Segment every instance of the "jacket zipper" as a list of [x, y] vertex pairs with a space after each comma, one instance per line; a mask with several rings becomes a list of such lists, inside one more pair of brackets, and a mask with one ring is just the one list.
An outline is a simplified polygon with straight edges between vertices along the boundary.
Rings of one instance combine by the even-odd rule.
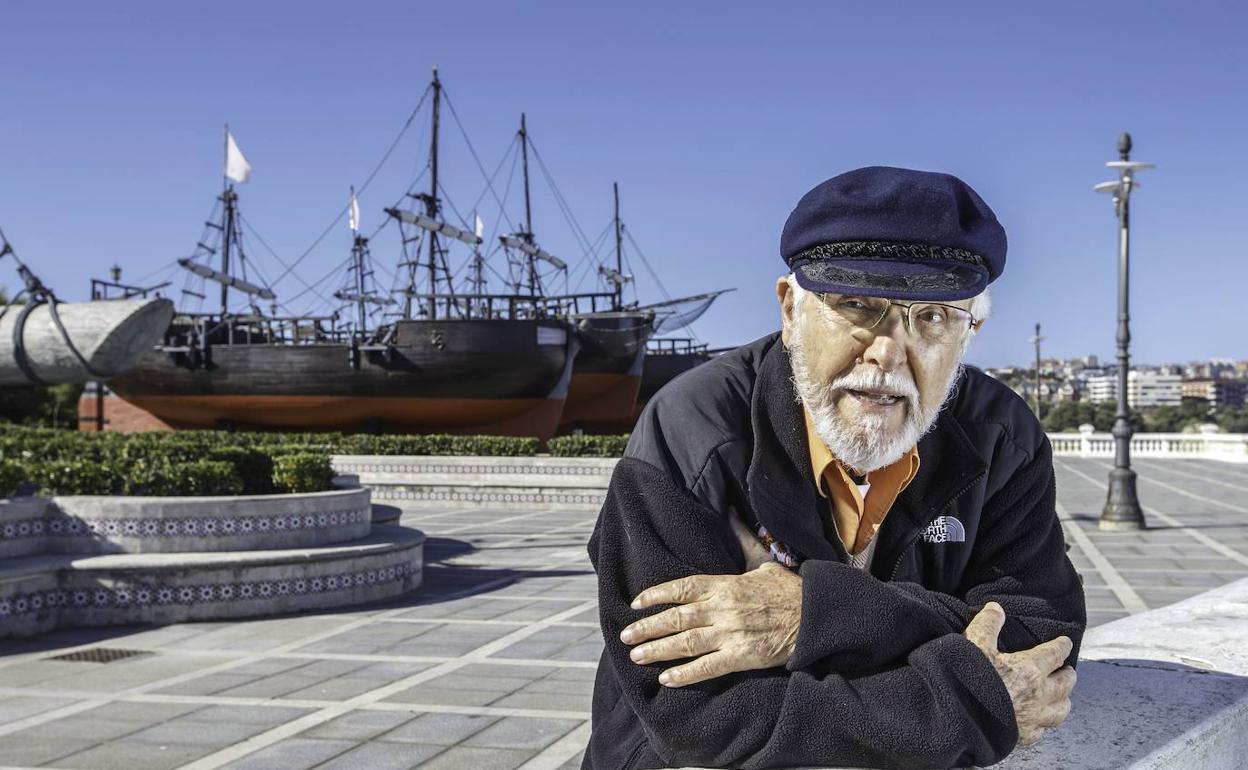
[[635, 747], [631, 751], [627, 757], [621, 769], [622, 770], [630, 770], [641, 751], [647, 744], [646, 738], [643, 736]]
[[[907, 542], [900, 552], [889, 578], [890, 582], [894, 580], [905, 556], [924, 530], [918, 528]], [[961, 496], [971, 489], [986, 472], [986, 469], [981, 471], [960, 488], [957, 492], [939, 507], [941, 511], [949, 507]], [[930, 523], [932, 514], [939, 509], [934, 506], [927, 511], [925, 517]]]

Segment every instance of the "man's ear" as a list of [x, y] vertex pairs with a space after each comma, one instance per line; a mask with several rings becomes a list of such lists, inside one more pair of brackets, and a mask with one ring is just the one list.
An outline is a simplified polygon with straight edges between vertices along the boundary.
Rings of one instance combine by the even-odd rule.
[[782, 276], [776, 282], [776, 295], [780, 307], [782, 327], [781, 331], [782, 341], [787, 347], [791, 325], [795, 322], [794, 313], [794, 305], [792, 288], [786, 277]]

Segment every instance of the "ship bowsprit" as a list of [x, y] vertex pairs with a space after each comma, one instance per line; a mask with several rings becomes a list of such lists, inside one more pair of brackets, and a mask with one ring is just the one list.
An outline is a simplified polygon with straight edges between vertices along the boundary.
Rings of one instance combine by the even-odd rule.
[[52, 303], [46, 301], [31, 305], [13, 304], [0, 307], [0, 385], [70, 383], [117, 375], [136, 365], [160, 340], [173, 315], [173, 304], [168, 299], [57, 302], [55, 306], [60, 325], [53, 316]]
[[397, 320], [387, 346], [360, 351], [353, 366], [351, 345], [344, 342], [312, 342], [300, 344], [215, 344], [191, 356], [173, 346], [149, 352], [132, 372], [107, 383], [116, 395], [174, 427], [300, 430], [366, 430], [461, 433], [549, 437], [555, 434], [569, 387], [578, 341], [565, 321], [551, 319]]

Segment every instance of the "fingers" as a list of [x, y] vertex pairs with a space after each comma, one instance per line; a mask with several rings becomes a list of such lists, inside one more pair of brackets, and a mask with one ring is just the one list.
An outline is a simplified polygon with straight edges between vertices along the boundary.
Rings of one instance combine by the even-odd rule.
[[1069, 666], [1064, 666], [1049, 676], [1048, 681], [1058, 697], [1070, 698], [1077, 680], [1077, 675], [1074, 669]]
[[1075, 672], [1072, 667], [1066, 666], [1046, 678], [1045, 689], [1048, 702], [1046, 707], [1036, 720], [1037, 725], [1048, 728], [1055, 728], [1061, 725], [1068, 716], [1072, 706], [1071, 695], [1077, 679]]
[[1061, 636], [1037, 646], [1020, 654], [1025, 656], [1045, 674], [1050, 674], [1063, 666], [1064, 662], [1070, 654], [1073, 648], [1071, 640], [1065, 636]]
[[665, 604], [685, 604], [706, 598], [710, 585], [716, 580], [731, 576], [717, 576], [696, 575], [660, 584], [642, 591], [632, 602], [630, 606], [635, 610]]
[[698, 604], [683, 604], [642, 619], [621, 630], [620, 639], [624, 644], [635, 644], [707, 625], [703, 618], [703, 613]]
[[1005, 620], [1005, 613], [1002, 607], [996, 602], [988, 602], [971, 621], [964, 632], [965, 637], [990, 656], [998, 650], [998, 637]]
[[719, 648], [719, 638], [711, 628], [696, 628], [688, 631], [637, 646], [631, 650], [630, 657], [635, 663], [644, 664], [653, 662], [695, 657], [706, 653], [713, 652]]
[[669, 687], [681, 687], [715, 678], [742, 669], [734, 664], [734, 656], [722, 651], [717, 651], [701, 657], [689, 663], [663, 671], [659, 677], [659, 682], [663, 685]]

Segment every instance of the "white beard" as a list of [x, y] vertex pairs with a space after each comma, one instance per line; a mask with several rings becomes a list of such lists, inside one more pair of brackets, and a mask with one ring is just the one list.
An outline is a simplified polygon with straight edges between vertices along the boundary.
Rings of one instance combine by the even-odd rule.
[[[801, 338], [800, 324], [792, 324], [788, 346], [793, 370], [793, 380], [798, 401], [803, 404], [810, 415], [815, 432], [835, 457], [859, 475], [890, 465], [907, 453], [934, 425], [941, 410], [950, 399], [955, 385], [965, 366], [960, 358], [944, 385], [941, 399], [935, 407], [924, 410], [914, 381], [908, 377], [873, 366], [861, 367], [827, 384], [816, 383], [810, 375]], [[864, 414], [854, 421], [842, 414], [832, 399], [837, 390], [887, 390], [905, 395], [906, 418], [899, 432], [891, 433], [885, 429], [885, 414]]]

